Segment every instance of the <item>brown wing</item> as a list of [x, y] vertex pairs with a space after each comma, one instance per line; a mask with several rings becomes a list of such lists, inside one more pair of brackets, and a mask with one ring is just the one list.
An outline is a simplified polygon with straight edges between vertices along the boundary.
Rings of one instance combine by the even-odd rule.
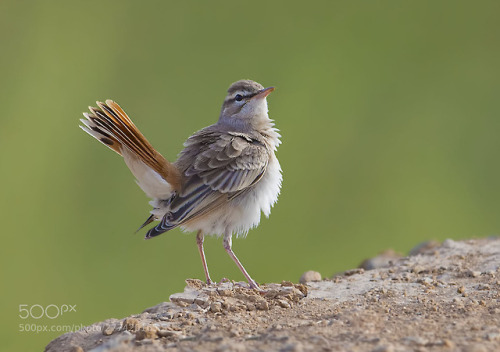
[[171, 185], [174, 189], [179, 190], [181, 183], [181, 175], [175, 166], [169, 162], [157, 151], [153, 147], [142, 134], [123, 110], [118, 104], [111, 100], [106, 100], [107, 103], [97, 102], [99, 108], [89, 107], [90, 113], [83, 113], [87, 120], [81, 119], [87, 128], [82, 127], [85, 131], [122, 156], [122, 148], [125, 147], [156, 172]]
[[183, 224], [200, 218], [227, 202], [260, 180], [265, 172], [269, 157], [266, 146], [244, 134], [208, 132], [201, 131], [189, 138], [184, 149], [179, 158], [178, 162], [182, 165], [185, 160], [195, 159], [184, 173], [185, 179], [182, 191], [170, 201], [170, 211], [166, 214], [158, 225], [146, 234], [146, 238], [154, 237], [164, 232]]
[[261, 143], [244, 134], [231, 134], [227, 133], [220, 136], [217, 141], [209, 145], [205, 150], [198, 154], [193, 164], [185, 173], [187, 177], [196, 175], [202, 179], [204, 183], [214, 190], [224, 193], [236, 192], [246, 188], [258, 181], [265, 171], [269, 158], [269, 154], [265, 146]]

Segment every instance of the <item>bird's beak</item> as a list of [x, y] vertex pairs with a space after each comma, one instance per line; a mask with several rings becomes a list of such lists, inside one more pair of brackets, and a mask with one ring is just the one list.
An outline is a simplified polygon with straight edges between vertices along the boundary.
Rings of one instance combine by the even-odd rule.
[[253, 98], [262, 99], [268, 96], [271, 92], [275, 90], [275, 88], [273, 87], [270, 87], [263, 89], [258, 92]]

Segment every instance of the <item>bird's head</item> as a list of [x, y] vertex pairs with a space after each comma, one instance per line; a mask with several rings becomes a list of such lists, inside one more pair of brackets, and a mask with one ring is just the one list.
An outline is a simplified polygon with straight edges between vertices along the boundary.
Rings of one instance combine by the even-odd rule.
[[252, 124], [261, 120], [267, 120], [269, 119], [267, 114], [268, 110], [266, 98], [274, 89], [274, 87], [265, 88], [259, 83], [249, 80], [241, 80], [234, 83], [229, 87], [227, 95], [222, 106], [221, 113], [219, 121], [228, 123], [241, 124]]

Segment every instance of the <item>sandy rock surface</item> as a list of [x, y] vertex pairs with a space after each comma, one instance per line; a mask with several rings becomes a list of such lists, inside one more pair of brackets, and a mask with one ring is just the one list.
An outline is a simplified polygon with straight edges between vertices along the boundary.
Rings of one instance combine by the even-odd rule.
[[[500, 238], [458, 242], [447, 240], [441, 244], [431, 243], [417, 247], [409, 257], [390, 256], [371, 262], [372, 271], [361, 268], [347, 271], [328, 280], [308, 282], [304, 284], [283, 283], [262, 285], [263, 293], [248, 289], [243, 284], [230, 282], [209, 286], [198, 280], [188, 280], [184, 292], [171, 295], [170, 302], [164, 302], [141, 313], [122, 319], [112, 319], [92, 325], [86, 330], [65, 334], [54, 340], [46, 347], [46, 351], [165, 351], [371, 351], [375, 352], [408, 351], [462, 351], [467, 352], [500, 351]], [[304, 276], [317, 279], [322, 276], [317, 273]]]

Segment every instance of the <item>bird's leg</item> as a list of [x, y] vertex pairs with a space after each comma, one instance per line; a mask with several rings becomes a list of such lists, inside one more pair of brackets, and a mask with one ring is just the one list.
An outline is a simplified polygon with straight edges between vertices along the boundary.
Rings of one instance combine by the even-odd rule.
[[206, 280], [206, 283], [210, 285], [211, 284], [213, 283], [210, 277], [205, 257], [203, 245], [204, 241], [204, 236], [201, 230], [199, 230], [197, 234], [196, 240], [198, 248], [202, 262]]
[[234, 261], [243, 274], [247, 280], [249, 284], [252, 289], [255, 289], [260, 291], [261, 289], [256, 282], [252, 279], [238, 259], [234, 253], [232, 249], [232, 235], [231, 233], [227, 234], [227, 232], [224, 237], [223, 242], [224, 248], [233, 261]]

